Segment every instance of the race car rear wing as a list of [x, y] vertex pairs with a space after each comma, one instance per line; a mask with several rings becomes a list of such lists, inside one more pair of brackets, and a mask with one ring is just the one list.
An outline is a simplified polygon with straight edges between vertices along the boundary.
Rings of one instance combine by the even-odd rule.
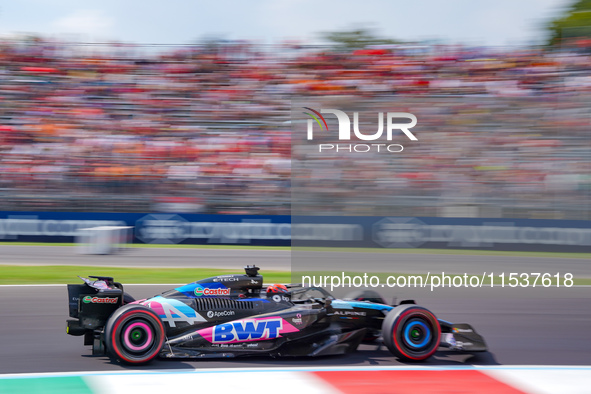
[[68, 298], [69, 316], [79, 320], [78, 325], [81, 329], [92, 330], [103, 326], [111, 314], [118, 308], [123, 305], [123, 287], [120, 283], [114, 282], [112, 277], [90, 276], [93, 280], [80, 277], [85, 283], [83, 284], [67, 284]]

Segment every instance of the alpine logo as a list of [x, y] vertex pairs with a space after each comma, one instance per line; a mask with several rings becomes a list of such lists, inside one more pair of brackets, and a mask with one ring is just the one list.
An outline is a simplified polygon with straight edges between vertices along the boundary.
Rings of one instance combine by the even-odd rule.
[[231, 322], [200, 330], [198, 332], [203, 338], [213, 343], [235, 343], [275, 339], [286, 333], [296, 332], [300, 331], [291, 324], [280, 317], [267, 317], [269, 318], [248, 319], [238, 320]]
[[366, 312], [354, 311], [334, 311], [335, 316], [336, 315], [347, 316], [366, 316]]
[[204, 296], [211, 296], [230, 295], [230, 289], [226, 288], [210, 288], [196, 287], [194, 291], [195, 296], [199, 297]]
[[186, 304], [177, 299], [169, 299], [159, 296], [158, 296], [141, 303], [156, 311], [155, 312], [159, 315], [160, 319], [171, 327], [177, 327], [177, 323], [187, 324], [191, 325], [207, 321], [206, 319]]
[[107, 304], [115, 304], [118, 302], [118, 298], [106, 297], [86, 296], [81, 300], [85, 303]]

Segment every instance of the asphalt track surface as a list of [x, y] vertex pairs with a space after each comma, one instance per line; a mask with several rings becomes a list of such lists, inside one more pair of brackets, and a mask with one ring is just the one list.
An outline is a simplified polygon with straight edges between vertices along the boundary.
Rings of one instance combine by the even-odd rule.
[[[388, 300], [394, 296], [399, 299], [410, 298], [430, 309], [440, 318], [454, 322], [470, 323], [486, 339], [490, 352], [473, 355], [439, 352], [424, 364], [429, 365], [458, 366], [473, 365], [591, 365], [591, 287], [553, 288], [495, 288], [488, 288], [400, 289], [379, 289]], [[64, 323], [67, 318], [67, 296], [65, 286], [31, 286], [27, 287], [0, 287], [0, 373], [52, 372], [138, 369], [119, 364], [104, 356], [92, 357], [89, 347], [83, 347], [82, 337], [67, 336]], [[276, 359], [265, 357], [217, 360], [158, 360], [141, 369], [178, 369], [341, 366], [402, 365], [386, 349], [377, 345], [362, 345], [358, 351], [350, 355], [318, 358]], [[242, 265], [253, 262], [269, 270], [289, 266], [289, 252], [186, 249], [156, 249], [153, 266], [212, 266], [211, 261], [218, 261], [220, 268], [236, 268], [238, 273]], [[578, 269], [583, 274], [590, 270], [585, 266], [590, 261], [579, 259], [510, 258], [482, 256], [463, 256], [403, 255], [416, 259], [415, 263], [422, 264], [419, 271], [431, 265], [448, 264], [450, 271], [462, 272], [473, 264], [498, 272], [506, 265], [511, 272], [539, 272], [546, 268], [552, 272]], [[144, 251], [155, 251], [146, 249], [134, 256], [134, 250], [125, 255], [111, 256], [85, 256], [73, 255], [71, 249], [60, 256], [60, 247], [15, 249], [8, 255], [4, 254], [8, 245], [0, 249], [0, 263], [13, 263], [16, 255], [22, 264], [29, 264], [36, 259], [53, 262], [51, 264], [150, 266], [143, 255]], [[168, 289], [171, 285], [157, 286], [127, 285], [126, 290], [137, 298], [149, 297]], [[392, 261], [381, 257], [400, 259], [400, 255], [373, 254], [375, 264], [363, 263], [364, 271], [385, 272], [381, 262]], [[343, 296], [347, 290], [339, 289], [334, 295]], [[396, 272], [405, 272], [397, 267]], [[188, 282], [199, 278], [188, 278]]]
[[263, 270], [281, 270], [306, 271], [330, 270], [361, 272], [408, 273], [442, 272], [475, 274], [509, 272], [571, 273], [576, 277], [591, 278], [591, 261], [579, 258], [505, 256], [449, 255], [331, 251], [333, 252], [273, 250], [232, 249], [162, 248], [131, 248], [119, 254], [111, 255], [83, 255], [76, 253], [76, 247], [48, 246], [0, 245], [0, 264], [33, 265], [86, 265], [128, 267], [147, 267], [192, 268], [202, 267], [241, 270], [245, 264], [255, 264]]

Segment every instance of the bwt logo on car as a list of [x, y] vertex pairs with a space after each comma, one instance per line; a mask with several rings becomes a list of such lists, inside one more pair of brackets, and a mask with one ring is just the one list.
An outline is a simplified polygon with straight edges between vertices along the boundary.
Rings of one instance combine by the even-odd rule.
[[230, 295], [230, 289], [226, 288], [215, 288], [201, 287], [199, 286], [194, 289], [194, 293], [196, 297], [207, 296], [229, 295]]
[[118, 302], [118, 298], [104, 297], [100, 297], [86, 296], [81, 300], [85, 303], [109, 304], [115, 304]]
[[271, 318], [273, 319], [255, 320], [240, 320], [230, 323], [218, 325], [214, 327], [213, 339], [212, 343], [227, 343], [247, 341], [253, 341], [270, 339], [274, 339], [278, 337], [283, 327], [283, 318]]
[[[331, 114], [337, 117], [339, 130], [338, 137], [340, 141], [351, 141], [351, 122], [349, 117], [345, 112], [335, 109], [321, 109], [320, 112], [308, 107], [302, 107], [311, 112], [303, 112], [312, 118], [307, 120], [307, 140], [314, 140], [314, 120], [322, 130], [328, 130], [328, 126], [326, 121], [322, 114]], [[393, 153], [402, 152], [404, 148], [399, 144], [386, 144], [382, 143], [360, 144], [323, 144], [318, 144], [319, 152], [331, 151], [336, 152], [343, 151], [360, 153], [375, 152], [388, 152]], [[392, 141], [393, 131], [398, 130], [402, 131], [411, 141], [418, 141], [414, 134], [408, 130], [417, 124], [417, 120], [416, 116], [410, 113], [402, 112], [388, 112], [386, 115], [386, 141]], [[359, 126], [359, 112], [353, 112], [353, 133], [359, 140], [366, 141], [375, 141], [381, 139], [384, 131], [384, 112], [378, 113], [378, 130], [372, 134], [365, 134], [360, 131]], [[403, 123], [395, 123], [395, 120], [407, 119], [411, 122]]]

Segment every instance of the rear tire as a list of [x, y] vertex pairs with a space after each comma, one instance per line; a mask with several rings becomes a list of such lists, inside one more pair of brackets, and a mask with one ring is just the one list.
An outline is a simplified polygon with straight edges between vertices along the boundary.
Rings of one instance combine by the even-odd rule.
[[141, 305], [134, 304], [121, 307], [109, 318], [105, 330], [105, 344], [111, 356], [125, 363], [132, 364], [144, 364], [149, 362], [158, 355], [164, 344], [165, 332], [163, 324], [157, 314], [151, 309]]
[[441, 329], [438, 321], [434, 315], [427, 309], [416, 305], [400, 305], [388, 313], [382, 325], [382, 334], [384, 343], [391, 353], [401, 360], [408, 361], [422, 361], [432, 356], [436, 351], [439, 345], [441, 338]]

